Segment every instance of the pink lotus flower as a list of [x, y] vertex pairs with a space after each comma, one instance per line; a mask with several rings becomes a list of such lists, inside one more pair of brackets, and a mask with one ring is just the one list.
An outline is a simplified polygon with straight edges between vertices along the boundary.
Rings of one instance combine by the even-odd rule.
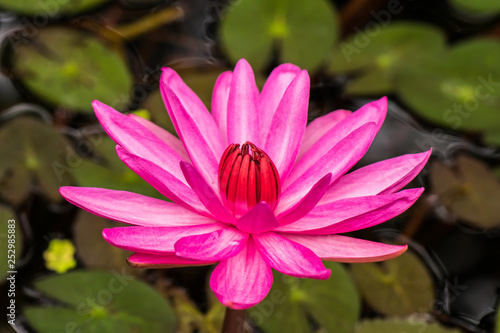
[[385, 118], [387, 107], [386, 97], [368, 104], [355, 112], [338, 110], [315, 120], [306, 127], [309, 92], [309, 78], [307, 72], [289, 64], [280, 65], [271, 74], [260, 93], [251, 68], [245, 60], [240, 60], [233, 71], [221, 74], [214, 88], [211, 113], [173, 70], [165, 67], [161, 80], [161, 89], [167, 109], [181, 140], [151, 122], [133, 115], [126, 116], [97, 101], [93, 103], [96, 115], [104, 129], [117, 144], [116, 150], [122, 161], [173, 202], [164, 201], [128, 192], [96, 188], [63, 187], [60, 192], [70, 202], [94, 214], [138, 226], [104, 229], [103, 236], [112, 245], [135, 252], [129, 259], [131, 266], [155, 268], [218, 263], [211, 276], [210, 285], [220, 301], [228, 307], [240, 310], [255, 305], [265, 297], [272, 285], [272, 269], [296, 277], [328, 279], [331, 271], [324, 267], [322, 260], [345, 262], [371, 262], [392, 258], [406, 251], [406, 246], [389, 245], [345, 236], [339, 234], [377, 225], [402, 213], [416, 201], [424, 189], [400, 190], [421, 171], [431, 152], [402, 156], [370, 165], [345, 174], [366, 152]]

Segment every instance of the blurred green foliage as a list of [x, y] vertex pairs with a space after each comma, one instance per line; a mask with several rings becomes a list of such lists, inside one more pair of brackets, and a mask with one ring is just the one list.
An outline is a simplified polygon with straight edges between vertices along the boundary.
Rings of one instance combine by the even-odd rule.
[[15, 52], [13, 72], [31, 91], [50, 103], [80, 112], [91, 112], [91, 102], [96, 99], [123, 111], [129, 101], [129, 97], [132, 87], [132, 77], [122, 55], [118, 54], [100, 40], [87, 33], [73, 29], [48, 27], [41, 29], [31, 43], [18, 45]]
[[[61, 209], [58, 188], [65, 185], [91, 186], [130, 191], [164, 199], [159, 193], [124, 165], [116, 155], [114, 142], [99, 129], [90, 137], [83, 135], [88, 126], [98, 124], [91, 110], [91, 101], [97, 99], [124, 112], [139, 108], [142, 115], [175, 134], [175, 129], [165, 109], [157, 83], [139, 98], [134, 87], [146, 84], [138, 65], [145, 67], [147, 60], [133, 58], [128, 51], [133, 44], [145, 58], [157, 53], [159, 61], [151, 67], [173, 66], [210, 110], [212, 89], [217, 76], [242, 57], [247, 58], [255, 70], [257, 83], [260, 88], [273, 64], [290, 62], [308, 70], [312, 78], [312, 87], [351, 106], [358, 97], [378, 98], [386, 93], [429, 127], [440, 127], [482, 148], [483, 144], [500, 146], [500, 43], [493, 28], [495, 15], [500, 12], [500, 2], [493, 0], [449, 0], [452, 6], [472, 18], [480, 17], [485, 23], [480, 32], [450, 32], [445, 23], [440, 25], [400, 19], [391, 15], [386, 23], [377, 20], [379, 13], [371, 11], [368, 19], [349, 30], [347, 7], [355, 1], [348, 1], [339, 9], [328, 0], [239, 0], [228, 3], [215, 32], [215, 51], [203, 65], [182, 55], [196, 43], [191, 35], [174, 35], [183, 29], [169, 26], [155, 34], [158, 24], [147, 20], [157, 10], [138, 10], [138, 14], [120, 16], [129, 8], [159, 4], [153, 1], [122, 1], [118, 10], [105, 0], [51, 1], [26, 1], [0, 0], [0, 7], [19, 13], [24, 28], [9, 35], [12, 46], [7, 73], [25, 94], [27, 100], [37, 102], [48, 109], [45, 121], [24, 114], [0, 118], [0, 225], [15, 215], [12, 208], [23, 209], [38, 195], [54, 210]], [[41, 305], [25, 307], [23, 312], [31, 326], [41, 333], [79, 329], [83, 332], [192, 332], [211, 333], [221, 331], [224, 308], [209, 290], [204, 298], [182, 289], [168, 276], [153, 280], [150, 273], [125, 266], [129, 252], [110, 246], [101, 236], [102, 228], [123, 225], [79, 210], [71, 228], [78, 262], [87, 269], [38, 279], [34, 288], [43, 294]], [[433, 279], [424, 263], [409, 251], [401, 257], [382, 263], [353, 264], [348, 271], [342, 264], [325, 263], [333, 272], [330, 280], [320, 281], [287, 277], [275, 272], [272, 290], [263, 302], [248, 311], [249, 318], [265, 332], [302, 332], [375, 333], [382, 332], [455, 333], [459, 330], [441, 327], [432, 311], [436, 292]], [[456, 219], [478, 230], [499, 231], [500, 169], [481, 159], [451, 155], [452, 163], [435, 162], [429, 169], [430, 191]], [[49, 268], [61, 272], [74, 266], [73, 248], [55, 239], [49, 244]], [[142, 25], [133, 25], [136, 16], [151, 30], [152, 39], [142, 38], [132, 41], [119, 34], [121, 25], [131, 24], [143, 33]], [[16, 260], [21, 260], [25, 240], [18, 220], [16, 226]], [[183, 21], [192, 20], [192, 8], [183, 8]], [[4, 248], [6, 232], [0, 229], [0, 246]], [[47, 306], [47, 298], [61, 302], [59, 306]], [[0, 259], [0, 271], [6, 272], [6, 260]], [[86, 14], [102, 5], [104, 9], [93, 15]], [[385, 318], [365, 319], [372, 312]], [[89, 298], [98, 300], [92, 304], [82, 303]], [[35, 18], [45, 18], [44, 24], [38, 24]], [[137, 279], [149, 278], [149, 286]], [[53, 238], [49, 233], [35, 237]], [[311, 108], [320, 103], [312, 98]], [[329, 83], [338, 87], [338, 91], [329, 88]], [[41, 229], [49, 229], [50, 219]], [[94, 268], [115, 272], [95, 272]]]
[[357, 283], [364, 298], [371, 307], [378, 312], [387, 315], [409, 315], [413, 313], [424, 313], [429, 312], [433, 309], [434, 295], [434, 285], [431, 277], [425, 266], [416, 255], [410, 252], [407, 252], [396, 258], [378, 264], [374, 263], [367, 263], [352, 265], [351, 270], [354, 278]]
[[175, 332], [176, 322], [173, 311], [167, 301], [148, 285], [120, 271], [109, 272], [89, 271], [75, 271], [70, 273], [42, 278], [36, 281], [35, 288], [39, 291], [52, 298], [63, 302], [66, 306], [36, 307], [24, 307], [24, 313], [30, 324], [41, 333], [58, 332], [64, 332], [69, 326], [73, 330], [80, 330], [87, 333], [144, 332], [158, 333]]

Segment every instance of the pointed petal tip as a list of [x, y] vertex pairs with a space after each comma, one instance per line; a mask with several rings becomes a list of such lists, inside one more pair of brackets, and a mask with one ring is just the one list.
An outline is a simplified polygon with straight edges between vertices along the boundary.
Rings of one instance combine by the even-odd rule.
[[273, 71], [285, 72], [289, 72], [298, 74], [301, 70], [301, 68], [291, 63], [285, 63], [278, 65]]
[[247, 73], [245, 74], [254, 76], [254, 72], [252, 67], [248, 61], [246, 59], [242, 58], [236, 64], [234, 68], [233, 73], [239, 73], [237, 72], [243, 73]]
[[315, 278], [322, 280], [326, 280], [330, 278], [331, 276], [331, 270], [329, 269], [325, 269], [321, 274], [317, 275], [317, 277]]
[[235, 66], [235, 68], [241, 66], [246, 66], [251, 67], [251, 66], [248, 61], [244, 58], [240, 58], [242, 59], [239, 59]]

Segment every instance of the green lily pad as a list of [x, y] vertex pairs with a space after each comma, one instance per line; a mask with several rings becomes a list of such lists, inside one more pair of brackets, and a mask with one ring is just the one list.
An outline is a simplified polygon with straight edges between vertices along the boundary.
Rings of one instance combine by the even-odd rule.
[[498, 204], [500, 201], [500, 182], [496, 174], [486, 165], [479, 161], [466, 156], [458, 156], [456, 163], [455, 168], [447, 167], [440, 163], [433, 163], [430, 170], [430, 180], [434, 191], [446, 207], [460, 218], [477, 227], [486, 229], [497, 228], [500, 224], [500, 207]]
[[172, 309], [167, 301], [148, 285], [122, 272], [74, 271], [66, 274], [46, 277], [39, 280], [35, 283], [35, 288], [50, 297], [63, 302], [67, 306], [43, 307], [25, 307], [23, 312], [31, 326], [41, 333], [73, 331], [79, 331], [83, 333], [148, 332], [153, 333], [176, 332], [176, 321]]
[[495, 0], [476, 0], [472, 1], [464, 0], [451, 0], [452, 3], [459, 8], [465, 10], [480, 14], [494, 14], [500, 12], [500, 2]]
[[484, 133], [484, 135], [483, 140], [488, 144], [499, 146], [500, 146], [500, 129], [497, 131], [491, 131], [493, 132]]
[[117, 109], [122, 110], [126, 108], [133, 82], [132, 77], [122, 57], [98, 39], [84, 32], [67, 28], [45, 28], [39, 30], [34, 40], [29, 43], [21, 43], [17, 45], [12, 69], [15, 76], [22, 81], [29, 90], [43, 99], [50, 103], [80, 112], [91, 112], [91, 102], [96, 99]]
[[342, 73], [355, 72], [355, 78], [349, 81], [346, 87], [346, 94], [386, 94], [392, 92], [395, 88], [397, 75], [403, 68], [412, 67], [417, 67], [429, 60], [440, 56], [445, 51], [445, 37], [442, 31], [430, 25], [410, 22], [397, 22], [386, 27], [376, 26], [379, 30], [372, 30], [361, 31], [344, 42], [340, 43], [339, 48], [330, 67], [330, 71], [335, 74]]
[[432, 310], [434, 298], [434, 288], [432, 279], [422, 262], [413, 253], [408, 252], [396, 258], [380, 263], [371, 263], [355, 264], [351, 266], [353, 276], [356, 281], [365, 300], [373, 309], [380, 313], [388, 315], [406, 315], [418, 312], [428, 312]]
[[37, 20], [47, 20], [55, 17], [73, 15], [85, 11], [90, 10], [109, 1], [110, 0], [89, 0], [67, 1], [50, 1], [28, 0], [19, 1], [15, 0], [0, 0], [0, 7], [22, 14], [31, 15], [37, 15]]
[[77, 181], [78, 185], [88, 187], [97, 187], [134, 192], [148, 196], [164, 199], [166, 198], [134, 172], [125, 165], [118, 157], [115, 149], [116, 145], [110, 138], [101, 136], [94, 141], [90, 140], [85, 142], [91, 143], [96, 142], [92, 147], [97, 155], [96, 159], [92, 159], [76, 157], [79, 161], [76, 166], [72, 169], [72, 173]]
[[106, 242], [102, 236], [102, 230], [105, 228], [122, 227], [127, 225], [122, 223], [105, 219], [99, 216], [94, 215], [83, 210], [79, 210], [75, 223], [73, 227], [74, 239], [77, 251], [78, 258], [89, 268], [104, 269], [109, 269], [124, 270], [127, 274], [134, 275], [140, 275], [142, 271], [131, 267], [127, 264], [126, 260], [132, 253], [132, 252], [117, 248]]
[[408, 68], [398, 76], [397, 90], [403, 100], [421, 116], [435, 123], [455, 129], [497, 131], [500, 127], [500, 64], [500, 42], [493, 39], [479, 39], [467, 41], [457, 45], [446, 54], [416, 68]]
[[436, 323], [429, 323], [423, 319], [415, 318], [411, 318], [405, 319], [399, 318], [397, 319], [386, 319], [364, 320], [357, 327], [355, 333], [381, 333], [394, 332], [417, 333], [459, 333], [461, 330], [446, 328]]
[[360, 314], [360, 305], [359, 296], [350, 276], [340, 263], [325, 262], [325, 266], [333, 271], [330, 280], [298, 279], [275, 272], [273, 286], [267, 297], [260, 303], [248, 311], [247, 316], [258, 326], [266, 332], [299, 332], [304, 333], [313, 331], [309, 322], [310, 317], [325, 330], [329, 332], [345, 333], [352, 332]]
[[[19, 259], [23, 250], [23, 236], [19, 221], [12, 210], [6, 206], [0, 205], [0, 249], [4, 254], [0, 260], [0, 277], [3, 282], [7, 271], [16, 271]], [[9, 250], [9, 238], [14, 247]], [[15, 220], [13, 229], [10, 228], [13, 222], [9, 223], [11, 220]], [[14, 262], [10, 262], [7, 260], [14, 260]], [[9, 232], [9, 230], [14, 230], [14, 232]], [[11, 240], [14, 239], [15, 243]]]
[[338, 25], [335, 11], [330, 2], [323, 0], [310, 0], [306, 1], [294, 0], [241, 0], [228, 9], [221, 25], [221, 41], [230, 58], [235, 62], [241, 58], [246, 58], [253, 67], [262, 70], [269, 64], [274, 46], [278, 48], [281, 62], [290, 62], [309, 70], [314, 70], [319, 66], [329, 52], [337, 38], [338, 30]]
[[57, 172], [56, 166], [65, 164], [66, 155], [71, 151], [71, 147], [64, 137], [57, 132], [54, 128], [33, 118], [27, 117], [18, 117], [0, 128], [0, 155], [4, 157], [0, 161], [0, 195], [9, 202], [19, 205], [28, 195], [33, 177], [45, 196], [52, 201], [57, 202], [63, 200], [58, 191], [60, 186], [69, 185], [72, 180], [67, 173], [62, 175]]

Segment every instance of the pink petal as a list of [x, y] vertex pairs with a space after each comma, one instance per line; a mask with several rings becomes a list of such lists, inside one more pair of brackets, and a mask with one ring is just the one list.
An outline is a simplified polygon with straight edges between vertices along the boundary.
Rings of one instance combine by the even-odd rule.
[[98, 119], [104, 129], [113, 140], [131, 154], [133, 154], [150, 161], [156, 164], [168, 172], [173, 176], [182, 181], [183, 179], [179, 164], [182, 158], [177, 152], [162, 141], [158, 137], [145, 127], [131, 118], [98, 101], [94, 101], [92, 104]]
[[287, 88], [300, 71], [300, 68], [292, 64], [281, 64], [273, 70], [266, 81], [259, 98], [259, 116], [260, 138], [260, 142], [265, 142], [267, 138], [272, 120], [280, 102]]
[[352, 263], [369, 262], [375, 262], [390, 259], [399, 256], [407, 250], [407, 246], [391, 245], [338, 235], [323, 235], [319, 236], [315, 235], [285, 234], [281, 235], [290, 240], [298, 243], [312, 250], [318, 256], [323, 259], [332, 261]]
[[329, 279], [331, 271], [325, 268], [320, 258], [311, 250], [295, 242], [289, 240], [273, 232], [268, 232], [263, 234], [253, 235], [255, 242], [265, 261], [273, 268], [285, 274], [297, 277], [303, 277], [321, 279]]
[[129, 114], [128, 116], [138, 122], [149, 130], [161, 140], [165, 143], [180, 155], [184, 160], [189, 161], [189, 157], [181, 141], [177, 137], [161, 127], [146, 119], [141, 117], [134, 114]]
[[245, 309], [253, 306], [257, 304], [265, 298], [271, 288], [273, 279], [271, 267], [264, 261], [255, 246], [254, 241], [250, 238], [245, 248], [237, 255], [228, 259], [221, 261], [214, 270], [210, 279], [210, 286], [221, 303], [226, 306], [235, 309]]
[[[354, 131], [338, 143], [304, 172], [290, 185], [282, 193], [278, 208], [283, 211], [287, 210], [301, 200], [310, 190], [315, 183], [327, 174], [332, 173], [332, 182], [346, 172], [363, 156], [368, 149], [376, 130], [376, 125], [373, 123], [367, 123]], [[292, 171], [291, 176], [295, 171], [295, 167]]]
[[195, 192], [200, 200], [208, 210], [210, 212], [215, 216], [216, 216], [218, 220], [231, 222], [234, 221], [234, 216], [225, 208], [220, 199], [217, 193], [215, 193], [212, 187], [207, 184], [195, 168], [190, 164], [186, 162], [181, 162], [181, 168], [187, 181], [190, 186]]
[[316, 207], [300, 220], [287, 225], [280, 226], [276, 231], [295, 232], [318, 234], [322, 234], [343, 233], [367, 228], [389, 220], [400, 214], [406, 210], [416, 201], [423, 191], [423, 188], [410, 189], [391, 194], [344, 199]]
[[236, 65], [233, 72], [228, 101], [227, 116], [227, 144], [236, 143], [242, 144], [249, 141], [260, 147], [259, 134], [259, 121], [257, 109], [257, 105], [259, 93], [257, 86], [255, 82], [254, 74], [251, 67], [245, 59], [241, 59]]
[[64, 198], [73, 204], [94, 214], [105, 218], [127, 223], [142, 226], [180, 226], [210, 224], [216, 221], [192, 212], [174, 203], [124, 191], [119, 191], [97, 188], [73, 187], [67, 186], [61, 187], [59, 191]]
[[405, 155], [372, 164], [359, 169], [343, 176], [329, 188], [321, 200], [319, 205], [345, 198], [366, 196], [392, 193], [398, 191], [406, 185], [420, 172], [427, 162], [431, 154], [431, 149], [429, 151], [417, 154], [413, 154]]
[[227, 228], [225, 229], [219, 230], [206, 234], [187, 236], [180, 239], [175, 243], [175, 253], [176, 255], [184, 258], [209, 261], [218, 261], [230, 258], [240, 253], [247, 244], [248, 234], [240, 232], [233, 228]]
[[[193, 210], [198, 213], [206, 215], [207, 210], [201, 202], [195, 192], [187, 185], [183, 182], [155, 164], [138, 156], [131, 154], [119, 146], [117, 146], [116, 149], [119, 158], [130, 168], [162, 194], [179, 205], [190, 210]], [[185, 180], [183, 175], [181, 175], [184, 181]]]
[[[162, 68], [162, 72], [160, 86], [161, 91], [165, 87], [172, 91], [180, 101], [186, 110], [189, 110], [190, 114], [202, 122], [208, 121], [206, 118], [211, 117], [206, 107], [199, 97], [189, 88], [178, 74], [172, 68]], [[217, 144], [211, 140], [217, 140], [217, 138], [209, 138], [210, 142]], [[172, 110], [168, 109], [168, 105], [166, 102], [167, 110], [170, 115]], [[175, 117], [170, 116], [175, 125]], [[210, 127], [205, 130], [210, 131]]]
[[300, 219], [312, 210], [320, 200], [328, 188], [330, 184], [331, 174], [328, 174], [317, 182], [302, 200], [288, 210], [281, 212], [277, 209], [275, 212], [280, 225], [285, 225], [296, 221]]
[[266, 202], [260, 202], [240, 218], [236, 221], [236, 227], [240, 230], [244, 232], [255, 234], [265, 232], [273, 229], [279, 226], [278, 222], [277, 222], [273, 212], [269, 206]]
[[307, 122], [307, 114], [309, 98], [309, 77], [306, 70], [302, 70], [295, 78], [286, 90], [278, 106], [270, 125], [264, 151], [270, 156], [277, 168], [282, 182], [286, 179], [294, 163], [302, 142]]
[[177, 131], [188, 153], [193, 164], [209, 185], [216, 189], [218, 183], [217, 176], [218, 172], [219, 160], [225, 148], [223, 142], [220, 132], [214, 120], [206, 109], [197, 111], [194, 109], [188, 111], [175, 93], [165, 82], [164, 78], [161, 87], [162, 95], [166, 104]]
[[212, 103], [211, 107], [212, 115], [219, 128], [224, 142], [226, 146], [228, 146], [227, 139], [227, 113], [229, 94], [231, 84], [232, 76], [232, 71], [226, 71], [219, 76], [215, 84], [212, 97]]
[[203, 261], [190, 259], [181, 258], [173, 254], [155, 255], [151, 254], [139, 253], [135, 253], [127, 259], [129, 265], [136, 268], [152, 268], [156, 269], [163, 268], [169, 268], [189, 266], [199, 266], [210, 265], [216, 262]]
[[316, 119], [311, 122], [306, 128], [303, 140], [298, 154], [297, 159], [298, 160], [324, 135], [334, 127], [341, 121], [352, 113], [351, 111], [343, 110], [337, 110]]
[[174, 244], [180, 239], [187, 236], [203, 234], [226, 228], [226, 225], [218, 223], [195, 226], [171, 227], [120, 227], [104, 229], [102, 233], [105, 240], [112, 245], [129, 251], [154, 254], [162, 254], [175, 252]]
[[[387, 100], [385, 97], [377, 101], [369, 103], [364, 106], [344, 119], [320, 138], [302, 157], [295, 165], [291, 174], [284, 184], [285, 189], [314, 165], [328, 153], [330, 149], [360, 128], [370, 123], [376, 123], [376, 129], [367, 134], [363, 141], [369, 141], [369, 145], [373, 140], [384, 120], [387, 110]], [[334, 173], [332, 181], [336, 179]]]

